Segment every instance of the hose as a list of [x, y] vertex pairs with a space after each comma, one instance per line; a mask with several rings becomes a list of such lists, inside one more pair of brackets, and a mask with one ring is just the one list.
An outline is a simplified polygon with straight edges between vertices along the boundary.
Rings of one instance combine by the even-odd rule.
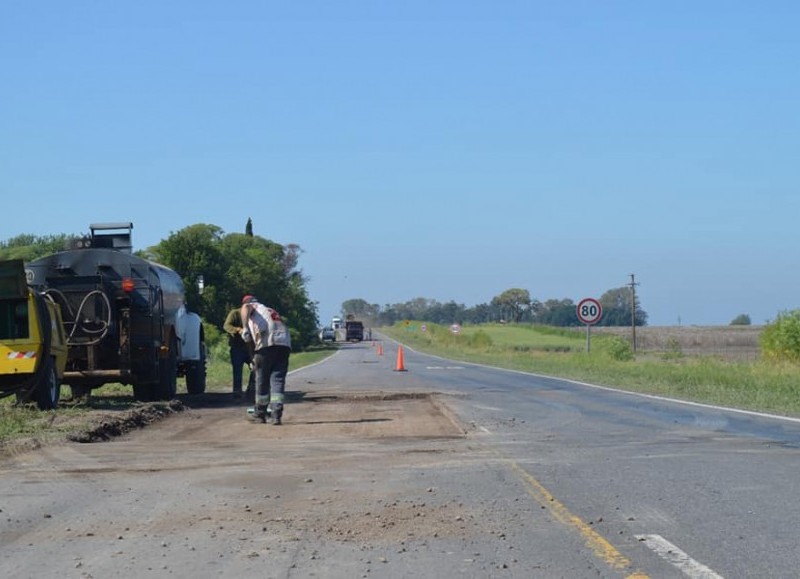
[[[47, 290], [48, 298], [52, 299], [50, 293], [54, 294], [60, 298], [58, 302], [63, 303], [66, 307], [66, 312], [61, 308], [66, 317], [64, 326], [71, 325], [71, 329], [67, 337], [67, 345], [70, 346], [80, 345], [85, 346], [95, 345], [101, 342], [107, 334], [112, 324], [112, 312], [110, 300], [104, 291], [98, 289], [90, 291], [82, 298], [77, 311], [73, 311], [68, 300], [64, 294], [56, 289]], [[105, 319], [96, 319], [92, 321], [100, 324], [99, 329], [88, 329], [81, 320], [81, 315], [89, 300], [89, 299], [96, 295], [100, 295], [105, 307]], [[84, 337], [91, 337], [90, 341], [86, 342], [75, 342], [74, 339], [79, 327]]]
[[[65, 328], [71, 327], [67, 337], [67, 346], [79, 345], [86, 346], [95, 345], [101, 342], [107, 334], [112, 323], [112, 314], [110, 301], [105, 292], [99, 289], [93, 290], [88, 293], [82, 298], [77, 311], [73, 310], [70, 301], [64, 293], [54, 288], [50, 288], [43, 292], [46, 297], [55, 303], [61, 305]], [[100, 323], [101, 327], [95, 330], [87, 328], [80, 320], [82, 312], [89, 300], [93, 295], [100, 295], [104, 303], [106, 319], [102, 320], [95, 319], [94, 322]], [[79, 328], [84, 337], [94, 334], [101, 334], [88, 342], [77, 342], [73, 340]]]

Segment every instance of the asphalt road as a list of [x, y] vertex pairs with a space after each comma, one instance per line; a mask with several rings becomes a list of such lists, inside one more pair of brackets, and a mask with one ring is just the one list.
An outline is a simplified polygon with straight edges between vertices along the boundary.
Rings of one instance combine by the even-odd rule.
[[[484, 435], [478, 437], [528, 478], [568, 511], [564, 525], [583, 535], [589, 528], [600, 537], [586, 537], [601, 559], [609, 561], [620, 555], [631, 562], [631, 569], [651, 577], [800, 577], [800, 545], [797, 534], [800, 511], [797, 499], [800, 474], [800, 421], [653, 398], [572, 382], [438, 360], [405, 350], [407, 368], [436, 390], [467, 394], [451, 403], [462, 419], [474, 423]], [[603, 548], [603, 539], [612, 549]]]
[[442, 360], [404, 349], [404, 372], [397, 372], [397, 348], [390, 340], [347, 345], [324, 363], [295, 372], [289, 378], [290, 403], [282, 427], [247, 423], [241, 402], [205, 404], [115, 441], [98, 444], [67, 444], [25, 453], [0, 463], [0, 576], [7, 577], [536, 577], [549, 578], [796, 577], [800, 561], [797, 530], [798, 508], [794, 496], [800, 425], [795, 421], [653, 399], [570, 382]]

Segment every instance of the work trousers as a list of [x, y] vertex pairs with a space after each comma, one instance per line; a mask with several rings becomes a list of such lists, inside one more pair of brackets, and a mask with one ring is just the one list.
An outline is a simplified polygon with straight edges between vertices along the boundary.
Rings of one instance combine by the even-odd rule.
[[288, 371], [289, 359], [291, 349], [284, 346], [273, 346], [256, 350], [253, 360], [256, 377], [256, 406], [264, 409], [268, 404], [274, 415], [280, 416], [283, 407], [286, 377]]
[[[243, 377], [243, 368], [245, 365], [249, 365], [250, 359], [249, 353], [245, 348], [231, 347], [230, 350], [230, 356], [232, 368], [233, 388], [233, 393], [242, 393]], [[250, 383], [253, 380], [252, 371], [251, 372]]]

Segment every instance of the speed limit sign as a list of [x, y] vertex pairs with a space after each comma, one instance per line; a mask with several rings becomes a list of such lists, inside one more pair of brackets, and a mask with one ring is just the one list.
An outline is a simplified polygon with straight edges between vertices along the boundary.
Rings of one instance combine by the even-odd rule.
[[602, 307], [598, 300], [591, 298], [583, 298], [578, 304], [576, 310], [578, 319], [583, 323], [587, 325], [592, 325], [598, 322], [602, 316]]

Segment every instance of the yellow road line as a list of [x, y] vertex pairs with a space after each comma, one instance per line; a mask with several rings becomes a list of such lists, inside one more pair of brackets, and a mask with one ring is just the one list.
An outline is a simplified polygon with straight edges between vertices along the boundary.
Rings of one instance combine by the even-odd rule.
[[[599, 534], [580, 518], [572, 513], [547, 490], [541, 483], [521, 467], [513, 460], [503, 458], [505, 462], [528, 483], [526, 490], [538, 503], [544, 507], [560, 522], [577, 530], [583, 538], [587, 546], [598, 558], [602, 560], [613, 569], [622, 570], [631, 566], [631, 561], [620, 553], [612, 544]], [[640, 571], [636, 571], [626, 577], [629, 579], [648, 579], [648, 576]]]

